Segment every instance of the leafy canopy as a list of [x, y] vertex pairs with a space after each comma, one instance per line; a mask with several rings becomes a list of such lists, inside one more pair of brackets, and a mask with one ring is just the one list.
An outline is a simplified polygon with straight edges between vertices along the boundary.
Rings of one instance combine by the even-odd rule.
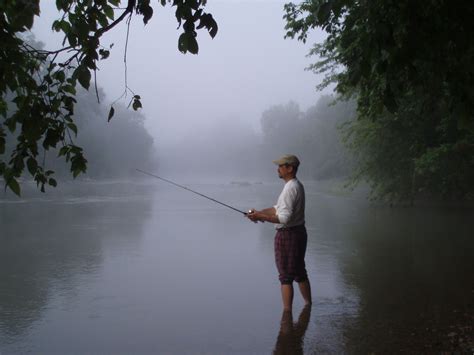
[[[130, 24], [131, 16], [141, 16], [145, 25], [152, 18], [154, 10], [150, 0], [128, 0], [125, 5], [118, 0], [56, 0], [56, 6], [61, 16], [52, 23], [52, 29], [64, 35], [63, 47], [52, 51], [41, 49], [29, 42], [25, 35], [32, 28], [35, 16], [40, 16], [40, 0], [25, 1], [21, 0], [8, 1], [0, 0], [0, 175], [5, 181], [6, 186], [19, 196], [21, 188], [18, 179], [26, 168], [43, 192], [46, 184], [56, 187], [56, 181], [52, 176], [54, 171], [46, 169], [45, 154], [49, 149], [59, 147], [59, 153], [69, 164], [74, 177], [86, 171], [87, 161], [83, 153], [83, 149], [73, 142], [78, 132], [74, 119], [77, 84], [88, 90], [98, 67], [98, 62], [107, 59], [111, 49], [101, 45], [101, 36], [123, 22]], [[205, 29], [213, 39], [219, 27], [211, 15], [203, 11], [207, 0], [159, 0], [162, 6], [169, 4], [176, 8], [175, 15], [182, 32], [178, 41], [178, 49], [183, 53], [197, 54], [199, 49], [196, 37], [198, 29]], [[17, 143], [9, 157], [5, 157], [7, 135], [14, 135]], [[142, 107], [140, 96], [133, 93], [131, 105], [135, 111]], [[113, 118], [115, 110], [112, 106], [107, 119]]]
[[358, 116], [347, 132], [348, 143], [360, 157], [355, 181], [369, 180], [377, 197], [406, 200], [421, 195], [472, 197], [474, 193], [474, 89], [474, 27], [472, 23], [474, 4], [459, 0], [440, 0], [414, 1], [408, 0], [368, 0], [360, 1], [338, 0], [306, 0], [298, 4], [288, 3], [285, 7], [287, 36], [305, 41], [310, 31], [318, 26], [328, 34], [326, 40], [314, 46], [310, 54], [318, 56], [318, 61], [310, 67], [314, 72], [326, 74], [322, 87], [334, 83], [337, 91], [343, 97], [357, 97]]

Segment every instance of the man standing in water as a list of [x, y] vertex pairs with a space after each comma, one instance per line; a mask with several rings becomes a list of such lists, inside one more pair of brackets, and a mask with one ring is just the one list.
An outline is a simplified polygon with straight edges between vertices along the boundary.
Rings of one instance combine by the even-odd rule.
[[293, 299], [293, 281], [297, 282], [302, 296], [307, 306], [312, 303], [310, 283], [308, 278], [304, 260], [307, 242], [307, 234], [305, 226], [305, 195], [304, 188], [301, 182], [295, 177], [300, 163], [297, 157], [293, 155], [285, 155], [272, 162], [278, 165], [278, 176], [285, 181], [284, 187], [279, 197], [275, 206], [258, 211], [253, 209], [248, 212], [247, 217], [254, 222], [258, 221], [276, 223], [276, 232], [274, 245], [276, 265], [279, 273], [279, 277], [284, 310], [291, 311]]

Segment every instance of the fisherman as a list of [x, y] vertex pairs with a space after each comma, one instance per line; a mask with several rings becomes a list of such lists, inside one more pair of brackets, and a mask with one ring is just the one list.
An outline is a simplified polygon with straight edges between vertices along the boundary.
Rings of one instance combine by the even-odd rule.
[[291, 311], [293, 299], [293, 281], [297, 282], [302, 296], [306, 305], [310, 305], [312, 301], [310, 283], [308, 278], [304, 260], [307, 243], [307, 234], [305, 226], [305, 194], [303, 185], [296, 177], [300, 161], [295, 155], [285, 155], [272, 162], [278, 165], [278, 176], [285, 181], [284, 187], [274, 207], [259, 210], [251, 209], [246, 216], [253, 221], [270, 222], [276, 224], [276, 232], [274, 244], [275, 259], [281, 285], [281, 292], [284, 310]]

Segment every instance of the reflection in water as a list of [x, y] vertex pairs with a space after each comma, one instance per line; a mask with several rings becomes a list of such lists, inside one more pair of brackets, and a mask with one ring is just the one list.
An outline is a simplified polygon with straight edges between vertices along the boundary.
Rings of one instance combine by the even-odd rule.
[[413, 208], [402, 209], [374, 208], [369, 220], [364, 223], [360, 221], [350, 236], [354, 243], [352, 250], [341, 258], [341, 266], [346, 280], [359, 290], [360, 304], [358, 320], [346, 328], [347, 349], [357, 353], [417, 352], [424, 353], [451, 351], [464, 347], [462, 343], [467, 341], [465, 329], [472, 328], [474, 304], [474, 262], [474, 244], [469, 221], [473, 212], [430, 208]]
[[[133, 199], [134, 193], [121, 201], [117, 197], [124, 186], [112, 187], [107, 185], [107, 191], [115, 198], [113, 203], [108, 202], [107, 196], [97, 196], [92, 189], [95, 186], [87, 186], [88, 196], [81, 190], [82, 198], [80, 202], [72, 202], [79, 191], [66, 192], [66, 196], [47, 195], [48, 200], [37, 199], [24, 203], [18, 203], [14, 200], [0, 200], [0, 345], [4, 346], [18, 342], [26, 348], [14, 347], [15, 352], [29, 350], [26, 342], [20, 340], [30, 332], [36, 322], [40, 321], [59, 295], [68, 297], [77, 293], [77, 289], [86, 286], [83, 279], [84, 275], [95, 275], [100, 270], [104, 257], [104, 249], [124, 247], [124, 243], [135, 246], [147, 212], [150, 208], [150, 199]], [[3, 350], [10, 351], [7, 346]]]
[[[469, 348], [474, 320], [474, 240], [472, 232], [473, 210], [435, 207], [391, 208], [387, 206], [370, 205], [361, 200], [317, 194], [310, 187], [308, 212], [309, 230], [309, 264], [314, 266], [315, 299], [312, 324], [317, 328], [317, 332], [306, 334], [305, 347], [317, 353], [353, 353], [357, 354], [406, 352], [415, 353], [451, 352]], [[330, 279], [338, 281], [332, 284], [325, 279]]]
[[287, 354], [297, 355], [298, 354], [303, 354], [303, 343], [305, 334], [310, 320], [311, 310], [311, 305], [306, 305], [302, 310], [296, 323], [293, 322], [292, 311], [283, 311], [280, 325], [280, 329], [273, 353], [278, 355]]
[[[74, 190], [21, 201], [0, 199], [0, 353], [213, 353], [287, 353], [332, 354], [438, 353], [463, 348], [454, 342], [467, 339], [462, 332], [472, 331], [474, 294], [474, 239], [472, 235], [472, 212], [423, 208], [389, 209], [349, 197], [330, 195], [318, 190], [318, 185], [307, 183], [307, 215], [308, 245], [306, 263], [313, 287], [313, 309], [304, 310], [294, 325], [290, 315], [283, 314], [279, 325], [281, 301], [274, 263], [272, 226], [265, 224], [254, 225], [236, 214], [174, 187], [162, 186], [154, 181], [150, 184], [74, 184]], [[280, 185], [275, 184], [243, 186], [207, 184], [189, 187], [240, 208], [262, 205], [273, 198]], [[298, 297], [295, 307], [302, 306]]]

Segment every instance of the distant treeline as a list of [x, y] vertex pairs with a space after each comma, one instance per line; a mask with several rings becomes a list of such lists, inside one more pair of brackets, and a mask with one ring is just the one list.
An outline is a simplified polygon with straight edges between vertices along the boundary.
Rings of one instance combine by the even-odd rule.
[[261, 115], [259, 132], [238, 117], [217, 119], [212, 125], [198, 125], [183, 136], [177, 137], [174, 143], [160, 148], [158, 153], [160, 172], [167, 175], [225, 178], [230, 180], [255, 179], [275, 179], [276, 170], [271, 161], [283, 154], [296, 154], [302, 161], [300, 175], [309, 179], [323, 179], [344, 177], [350, 174], [353, 164], [350, 160], [350, 156], [342, 141], [342, 130], [345, 123], [351, 120], [354, 115], [354, 105], [350, 102], [336, 102], [333, 96], [325, 96], [303, 113], [295, 102], [272, 106]]
[[[349, 178], [356, 182], [364, 181], [364, 175], [371, 174], [369, 182], [378, 184], [372, 190], [375, 194], [382, 189], [396, 192], [399, 196], [424, 197], [468, 197], [472, 182], [470, 169], [456, 169], [460, 166], [455, 159], [441, 168], [431, 160], [426, 161], [424, 180], [420, 181], [416, 175], [409, 179], [406, 171], [413, 163], [406, 151], [412, 149], [412, 141], [418, 137], [415, 130], [391, 130], [375, 122], [356, 120], [356, 105], [354, 101], [337, 100], [335, 96], [322, 96], [315, 105], [303, 112], [295, 102], [272, 106], [262, 113], [258, 131], [239, 117], [227, 117], [190, 126], [187, 132], [168, 138], [169, 145], [154, 145], [153, 139], [144, 126], [145, 116], [128, 108], [123, 104], [115, 104], [115, 114], [112, 120], [107, 121], [108, 106], [98, 103], [94, 93], [79, 91], [74, 118], [78, 131], [77, 137], [73, 137], [77, 145], [83, 147], [85, 156], [88, 161], [86, 178], [117, 178], [129, 176], [138, 167], [144, 167], [166, 177], [179, 177], [180, 181], [186, 182], [210, 179], [236, 181], [275, 179], [276, 170], [271, 161], [282, 154], [292, 153], [300, 157], [302, 164], [298, 176], [315, 180]], [[58, 158], [59, 147], [45, 152], [43, 158], [45, 170], [55, 170], [54, 177], [70, 179], [69, 165], [64, 163], [64, 157]], [[15, 147], [17, 132], [7, 134], [5, 157], [9, 156]], [[464, 184], [445, 184], [447, 178]]]
[[349, 151], [344, 147], [343, 136], [344, 125], [353, 119], [355, 106], [352, 102], [337, 101], [331, 96], [322, 96], [316, 104], [304, 112], [300, 111], [299, 106], [293, 102], [282, 105], [274, 106], [263, 112], [261, 120], [262, 136], [261, 147], [262, 155], [266, 160], [273, 159], [277, 156], [288, 153], [296, 154], [302, 160], [301, 173], [309, 178], [320, 179], [346, 177], [350, 174], [353, 167]]

